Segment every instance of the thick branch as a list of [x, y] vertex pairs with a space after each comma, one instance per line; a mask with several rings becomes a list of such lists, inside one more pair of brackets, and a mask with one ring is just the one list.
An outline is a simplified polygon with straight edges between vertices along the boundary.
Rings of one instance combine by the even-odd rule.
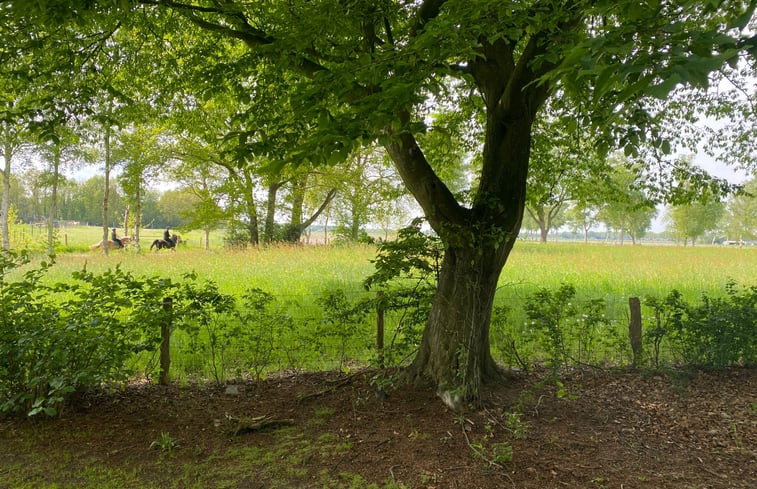
[[406, 186], [421, 206], [430, 224], [440, 236], [445, 237], [445, 225], [454, 224], [462, 225], [467, 217], [467, 210], [460, 205], [442, 180], [438, 177], [425, 158], [424, 154], [411, 134], [405, 132], [395, 136], [391, 142], [385, 146], [393, 160], [402, 179]]
[[425, 0], [418, 10], [416, 18], [410, 33], [412, 37], [422, 30], [426, 23], [438, 16], [441, 8], [446, 1], [447, 0]]
[[[143, 4], [163, 6], [172, 8], [182, 12], [187, 19], [202, 29], [217, 33], [244, 42], [248, 47], [253, 48], [272, 44], [277, 40], [249, 24], [246, 17], [239, 11], [227, 11], [220, 7], [206, 7], [165, 0], [140, 0]], [[312, 76], [316, 73], [326, 70], [323, 66], [305, 57], [300, 56], [295, 66], [307, 76]], [[197, 13], [209, 13], [226, 17], [230, 23], [238, 25], [240, 29], [201, 18]]]

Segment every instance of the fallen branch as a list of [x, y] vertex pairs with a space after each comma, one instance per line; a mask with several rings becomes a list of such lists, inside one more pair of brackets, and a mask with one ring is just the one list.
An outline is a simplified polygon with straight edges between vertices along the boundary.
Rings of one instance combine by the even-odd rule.
[[348, 383], [355, 377], [361, 374], [363, 372], [355, 372], [342, 379], [340, 379], [333, 385], [323, 390], [312, 393], [300, 395], [298, 398], [298, 403], [302, 403], [307, 400], [322, 396], [335, 391], [339, 388]]
[[248, 418], [244, 417], [238, 418], [227, 416], [227, 420], [233, 425], [226, 431], [228, 435], [235, 436], [247, 433], [276, 429], [285, 426], [290, 426], [295, 424], [294, 419], [276, 419], [266, 415], [261, 417]]

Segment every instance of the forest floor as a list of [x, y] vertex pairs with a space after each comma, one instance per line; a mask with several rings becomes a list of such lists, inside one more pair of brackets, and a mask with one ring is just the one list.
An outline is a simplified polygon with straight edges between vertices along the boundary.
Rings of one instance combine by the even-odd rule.
[[735, 369], [715, 372], [609, 372], [597, 370], [574, 371], [555, 382], [543, 373], [518, 374], [485, 390], [480, 405], [453, 413], [432, 391], [403, 387], [379, 396], [371, 381], [373, 372], [362, 371], [349, 376], [332, 373], [303, 373], [279, 376], [260, 382], [246, 381], [224, 384], [131, 385], [115, 392], [91, 393], [56, 419], [0, 419], [0, 488], [337, 488], [753, 488], [757, 487], [757, 369]]

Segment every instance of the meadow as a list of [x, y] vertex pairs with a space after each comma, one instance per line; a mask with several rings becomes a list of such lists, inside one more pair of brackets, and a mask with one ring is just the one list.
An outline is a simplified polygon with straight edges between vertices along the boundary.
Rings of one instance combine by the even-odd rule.
[[[757, 247], [640, 245], [592, 244], [562, 242], [543, 244], [521, 240], [516, 245], [501, 275], [497, 301], [515, 302], [541, 287], [554, 288], [566, 283], [575, 285], [579, 296], [607, 299], [612, 302], [625, 302], [632, 296], [664, 295], [676, 288], [686, 299], [695, 300], [702, 294], [720, 295], [728, 281], [749, 285], [757, 282]], [[205, 251], [203, 234], [199, 232], [182, 233], [183, 242], [177, 251], [149, 252], [149, 243], [162, 235], [162, 230], [143, 230], [141, 254], [130, 250], [111, 251], [108, 256], [89, 250], [88, 246], [98, 241], [100, 227], [72, 227], [64, 230], [68, 244], [56, 257], [57, 263], [50, 276], [51, 280], [62, 280], [73, 271], [86, 265], [89, 270], [100, 271], [117, 265], [137, 275], [156, 275], [177, 277], [186, 272], [195, 271], [201, 276], [217, 283], [222, 291], [236, 295], [249, 287], [259, 287], [275, 295], [304, 296], [318, 294], [324, 289], [337, 288], [356, 294], [363, 292], [362, 281], [374, 271], [371, 261], [377, 252], [372, 245], [277, 245], [239, 250], [224, 250], [221, 230], [210, 234], [210, 250]]]
[[[89, 250], [89, 245], [97, 241], [102, 230], [92, 227], [74, 227], [59, 231], [59, 241], [68, 243], [56, 256], [56, 263], [46, 278], [51, 282], [66, 282], [72, 273], [83, 268], [98, 274], [116, 266], [136, 276], [158, 276], [180, 281], [185, 273], [196, 272], [200, 280], [213, 281], [220, 292], [240, 298], [253, 287], [270, 293], [277, 312], [267, 315], [268, 329], [277, 329], [276, 322], [287, 322], [291, 331], [275, 341], [299, 344], [302, 349], [315, 344], [315, 338], [329, 336], [328, 344], [294, 358], [291, 351], [277, 359], [265, 357], [264, 371], [286, 368], [328, 369], [343, 368], [346, 360], [365, 365], [375, 360], [372, 344], [376, 314], [359, 315], [353, 324], [326, 325], [328, 313], [324, 311], [324, 297], [338, 293], [346, 305], [372, 299], [377, 291], [366, 291], [362, 281], [372, 273], [376, 247], [371, 245], [277, 245], [235, 250], [224, 249], [221, 231], [212, 234], [210, 250], [204, 250], [204, 238], [200, 232], [182, 233], [183, 243], [177, 251], [148, 251], [151, 240], [161, 235], [163, 230], [143, 230], [142, 252], [131, 249], [111, 251], [108, 256]], [[517, 244], [501, 276], [494, 306], [507, 312], [493, 321], [492, 332], [496, 359], [509, 366], [518, 366], [522, 357], [539, 359], [546, 355], [545, 331], [537, 332], [525, 313], [525, 304], [540, 291], [555, 291], [567, 283], [576, 289], [570, 303], [587, 304], [593, 299], [603, 303], [602, 316], [591, 329], [596, 349], [593, 361], [616, 364], [628, 362], [628, 297], [664, 297], [676, 288], [687, 302], [697, 302], [703, 294], [712, 297], [724, 296], [727, 282], [748, 286], [757, 286], [757, 247], [628, 245], [565, 243], [542, 244], [522, 241]], [[177, 330], [173, 346], [177, 376], [218, 378], [218, 366], [209, 364], [210, 344], [218, 333], [209, 328], [194, 340]], [[235, 355], [262, 355], [248, 344], [245, 348], [229, 348], [222, 353], [221, 377], [244, 374], [243, 362], [234, 360]], [[394, 330], [404, 318], [404, 310], [387, 315], [387, 342], [394, 340]], [[135, 361], [134, 370], [146, 370], [155, 359], [145, 354]], [[561, 318], [562, 323], [572, 321], [574, 330], [586, 314], [579, 307], [572, 318]], [[397, 336], [407, 336], [411, 355], [413, 339], [407, 328]], [[580, 339], [576, 332], [574, 342], [580, 351]], [[277, 333], [270, 331], [269, 344]], [[255, 339], [258, 350], [262, 336]], [[566, 310], [575, 304], [565, 303]]]

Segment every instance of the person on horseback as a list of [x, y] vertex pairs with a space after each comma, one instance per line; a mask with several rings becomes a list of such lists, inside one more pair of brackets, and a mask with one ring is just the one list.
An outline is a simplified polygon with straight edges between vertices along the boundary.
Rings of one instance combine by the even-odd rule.
[[163, 240], [170, 246], [171, 242], [172, 244], [171, 237], [169, 227], [167, 227], [164, 232], [163, 236]]
[[112, 230], [111, 239], [114, 244], [115, 245], [119, 248], [123, 248], [123, 244], [121, 240], [117, 238], [116, 229], [117, 228], [113, 228]]

